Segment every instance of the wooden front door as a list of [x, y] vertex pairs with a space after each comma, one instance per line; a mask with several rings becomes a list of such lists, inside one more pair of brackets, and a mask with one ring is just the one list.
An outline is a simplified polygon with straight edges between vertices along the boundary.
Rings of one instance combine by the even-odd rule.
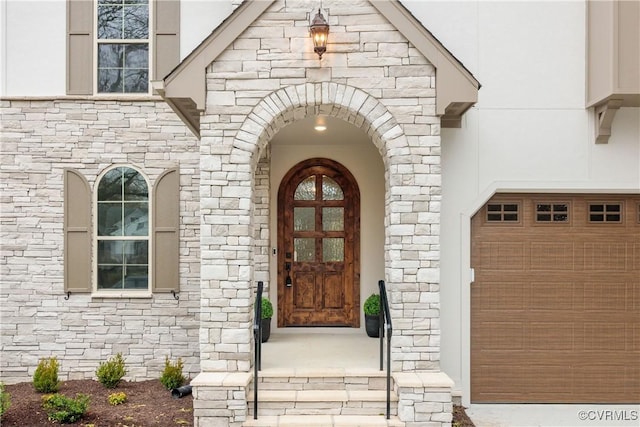
[[342, 326], [359, 327], [359, 230], [360, 198], [357, 183], [349, 171], [337, 162], [316, 158], [301, 162], [288, 172], [280, 186], [278, 196], [278, 323], [279, 327], [294, 326]]

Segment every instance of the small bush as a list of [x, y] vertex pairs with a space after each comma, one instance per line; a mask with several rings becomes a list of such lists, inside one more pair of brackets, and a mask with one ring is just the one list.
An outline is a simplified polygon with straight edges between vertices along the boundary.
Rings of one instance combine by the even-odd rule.
[[126, 375], [125, 362], [120, 352], [116, 356], [112, 357], [106, 362], [101, 363], [96, 371], [96, 375], [100, 383], [107, 388], [115, 388], [121, 380]]
[[63, 423], [73, 423], [79, 420], [86, 412], [88, 408], [90, 399], [89, 396], [82, 394], [77, 394], [75, 399], [67, 397], [61, 394], [56, 393], [56, 394], [45, 396], [43, 399], [43, 407], [47, 413], [49, 420], [56, 421]]
[[272, 318], [273, 314], [273, 307], [271, 302], [266, 298], [262, 298], [262, 300], [261, 315], [262, 319], [267, 319]]
[[183, 375], [183, 362], [181, 358], [178, 358], [176, 364], [172, 364], [167, 355], [165, 358], [165, 365], [164, 370], [160, 378], [160, 382], [164, 385], [163, 386], [169, 390], [171, 390], [179, 387], [186, 382], [186, 378]]
[[36, 390], [41, 393], [52, 393], [57, 392], [59, 387], [58, 370], [59, 365], [56, 357], [45, 359], [40, 359], [33, 377], [33, 385]]
[[1, 416], [7, 411], [10, 406], [10, 394], [5, 391], [5, 387], [4, 383], [0, 382], [0, 416]]
[[380, 300], [380, 296], [377, 294], [372, 294], [365, 300], [364, 307], [364, 311], [365, 315], [375, 316], [379, 315], [381, 307]]
[[127, 396], [126, 393], [122, 392], [115, 392], [117, 393], [113, 393], [108, 396], [108, 400], [109, 404], [114, 406], [119, 405], [123, 403], [127, 400]]

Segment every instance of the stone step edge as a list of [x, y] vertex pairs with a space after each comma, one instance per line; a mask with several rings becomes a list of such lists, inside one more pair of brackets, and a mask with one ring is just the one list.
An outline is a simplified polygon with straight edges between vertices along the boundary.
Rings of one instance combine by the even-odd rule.
[[405, 427], [405, 423], [401, 421], [397, 416], [393, 416], [388, 420], [383, 416], [336, 415], [282, 415], [278, 416], [260, 416], [257, 420], [251, 419], [243, 422], [242, 427]]
[[375, 378], [386, 377], [386, 371], [381, 371], [377, 369], [361, 368], [268, 368], [258, 371], [258, 378], [328, 378], [369, 377]]
[[[386, 390], [259, 390], [258, 402], [353, 402], [357, 401], [364, 402], [386, 402]], [[391, 402], [397, 402], [398, 398], [397, 394], [391, 390], [390, 397]], [[250, 402], [254, 402], [254, 396], [252, 392], [246, 398]]]

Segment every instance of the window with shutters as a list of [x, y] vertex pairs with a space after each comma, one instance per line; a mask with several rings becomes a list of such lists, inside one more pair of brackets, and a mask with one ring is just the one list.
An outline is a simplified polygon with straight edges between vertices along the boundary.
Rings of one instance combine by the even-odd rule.
[[149, 89], [149, 63], [150, 25], [149, 12], [150, 5], [148, 0], [97, 0], [97, 17], [96, 21], [97, 49], [97, 93], [147, 93]]
[[150, 230], [149, 199], [149, 187], [145, 178], [140, 172], [130, 167], [117, 167], [107, 171], [99, 180], [97, 194], [96, 237], [96, 290], [147, 290], [149, 286], [149, 234]]
[[141, 171], [129, 165], [115, 165], [108, 168], [97, 177], [93, 192], [87, 180], [79, 170], [66, 169], [64, 176], [64, 278], [64, 291], [70, 293], [93, 293], [97, 296], [147, 296], [153, 293], [179, 292], [179, 269], [180, 263], [179, 244], [180, 224], [179, 168], [168, 169], [159, 175], [152, 184]]
[[67, 0], [67, 95], [118, 94], [150, 94], [150, 80], [164, 78], [179, 62], [180, 0]]

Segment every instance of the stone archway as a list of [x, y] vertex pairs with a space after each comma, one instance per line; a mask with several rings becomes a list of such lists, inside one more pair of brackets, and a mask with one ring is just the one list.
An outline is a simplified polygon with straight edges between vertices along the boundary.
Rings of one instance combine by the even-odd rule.
[[[439, 153], [439, 137], [414, 135], [408, 138], [404, 128], [382, 102], [360, 89], [340, 84], [326, 82], [284, 87], [262, 98], [245, 117], [234, 136], [217, 146], [217, 136], [202, 150], [201, 171], [202, 177], [201, 190], [212, 197], [203, 199], [202, 280], [201, 363], [203, 371], [249, 371], [251, 364], [251, 314], [253, 288], [257, 277], [268, 275], [267, 271], [256, 270], [255, 257], [268, 250], [268, 239], [259, 239], [261, 229], [268, 228], [268, 218], [256, 204], [256, 177], [260, 172], [260, 159], [271, 138], [284, 126], [306, 117], [320, 114], [339, 118], [363, 130], [371, 139], [381, 156], [385, 171], [385, 275], [396, 330], [392, 344], [394, 371], [437, 369], [439, 357], [439, 249], [438, 245], [440, 188]], [[220, 323], [216, 318], [239, 319]], [[268, 263], [260, 263], [257, 268], [268, 269]], [[233, 312], [233, 316], [222, 314], [226, 311]], [[203, 144], [207, 141], [203, 131]]]

